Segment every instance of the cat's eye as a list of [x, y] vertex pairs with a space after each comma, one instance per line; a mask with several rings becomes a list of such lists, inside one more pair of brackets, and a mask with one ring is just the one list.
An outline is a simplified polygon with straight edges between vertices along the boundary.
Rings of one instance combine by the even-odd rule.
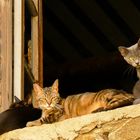
[[130, 57], [129, 59], [130, 61], [134, 61], [136, 59], [134, 57]]
[[45, 100], [41, 98], [37, 101], [40, 102], [45, 102]]
[[42, 101], [44, 99], [40, 98], [39, 97], [38, 101]]
[[55, 101], [57, 98], [56, 97], [52, 97], [51, 100], [51, 101]]
[[59, 97], [58, 99], [57, 97], [53, 99], [53, 102], [58, 103], [59, 101]]

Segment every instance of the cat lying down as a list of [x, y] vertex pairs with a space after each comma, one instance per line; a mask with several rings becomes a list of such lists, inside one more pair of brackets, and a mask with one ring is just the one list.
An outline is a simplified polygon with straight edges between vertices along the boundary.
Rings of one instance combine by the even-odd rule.
[[16, 129], [25, 127], [27, 122], [30, 121], [32, 121], [36, 119], [40, 118], [41, 114], [41, 110], [39, 109], [33, 108], [32, 105], [29, 105], [25, 104], [22, 100], [21, 102], [12, 104], [10, 108], [7, 110], [1, 113], [0, 114], [0, 135], [6, 132]]
[[32, 121], [28, 122], [26, 126], [33, 126], [40, 125], [44, 123], [61, 121], [70, 118], [74, 117], [88, 114], [112, 109], [132, 104], [134, 100], [134, 96], [121, 90], [112, 89], [108, 89], [102, 90], [98, 92], [89, 92], [68, 96], [67, 98], [63, 99], [60, 97], [58, 89], [58, 80], [59, 79], [55, 80], [51, 87], [41, 88], [36, 82], [33, 86], [34, 90], [34, 102], [33, 106], [36, 108], [40, 108], [42, 110], [42, 114], [40, 118], [34, 121]]

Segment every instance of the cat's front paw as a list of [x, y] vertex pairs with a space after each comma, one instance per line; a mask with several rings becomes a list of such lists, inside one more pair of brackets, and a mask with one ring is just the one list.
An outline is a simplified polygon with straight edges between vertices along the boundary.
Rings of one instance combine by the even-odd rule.
[[133, 103], [134, 104], [140, 104], [140, 98], [138, 98], [134, 100]]
[[26, 127], [31, 127], [35, 125], [31, 122], [27, 122], [26, 125]]
[[39, 121], [41, 120], [37, 120], [35, 121], [31, 121], [26, 123], [26, 127], [39, 126], [43, 124]]

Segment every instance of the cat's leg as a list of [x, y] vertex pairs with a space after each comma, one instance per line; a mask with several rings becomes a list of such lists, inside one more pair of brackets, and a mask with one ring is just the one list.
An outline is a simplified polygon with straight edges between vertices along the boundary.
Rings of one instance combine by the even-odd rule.
[[118, 94], [114, 95], [116, 94], [112, 95], [112, 97], [107, 100], [107, 107], [106, 105], [107, 109], [106, 107], [107, 110], [112, 109], [123, 106], [132, 104], [134, 100], [134, 96], [131, 94], [125, 94], [121, 93], [123, 94]]
[[105, 106], [104, 107], [100, 107], [96, 109], [93, 111], [91, 112], [94, 113], [95, 113], [108, 110]]
[[67, 116], [69, 115], [64, 114], [60, 117], [59, 117], [58, 121], [62, 121], [71, 117]]
[[28, 127], [35, 126], [39, 126], [47, 122], [49, 122], [49, 115], [51, 114], [48, 114], [53, 112], [51, 111], [46, 110], [42, 111], [42, 113], [41, 118], [38, 119], [34, 121], [27, 122], [26, 126]]
[[134, 100], [133, 103], [134, 104], [140, 104], [140, 98], [138, 98]]
[[35, 126], [39, 126], [43, 124], [41, 120], [42, 119], [37, 119], [39, 120], [31, 121], [27, 122], [26, 126], [29, 127]]

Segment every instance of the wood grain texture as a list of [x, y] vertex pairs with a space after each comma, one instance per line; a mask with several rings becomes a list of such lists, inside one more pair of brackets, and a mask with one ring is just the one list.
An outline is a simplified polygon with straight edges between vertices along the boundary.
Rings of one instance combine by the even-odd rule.
[[39, 79], [40, 85], [44, 86], [43, 85], [43, 13], [42, 8], [43, 10], [42, 0], [39, 0]]
[[0, 96], [1, 94], [0, 101], [0, 111], [7, 109], [12, 101], [12, 1], [2, 0], [0, 2]]
[[31, 22], [31, 26], [32, 42], [32, 71], [35, 78], [35, 80], [39, 81], [40, 85], [44, 84], [43, 83], [43, 25], [42, 8], [42, 0], [33, 0], [34, 3], [38, 12], [38, 16], [34, 17], [32, 17]]

